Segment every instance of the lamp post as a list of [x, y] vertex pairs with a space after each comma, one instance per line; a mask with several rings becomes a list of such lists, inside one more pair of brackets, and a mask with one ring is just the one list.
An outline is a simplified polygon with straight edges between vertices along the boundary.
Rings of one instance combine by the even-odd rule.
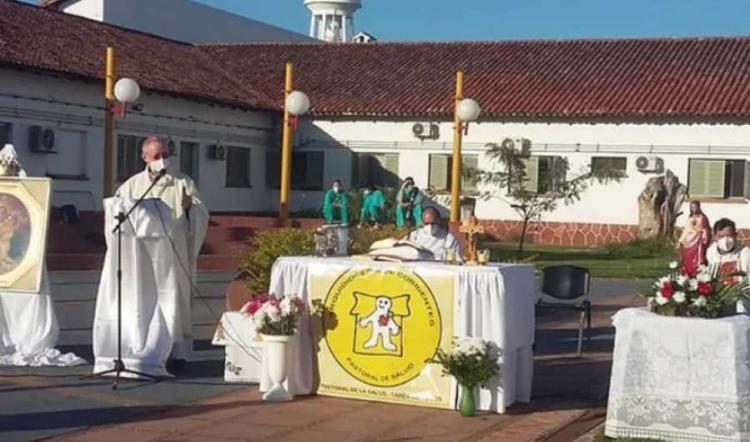
[[477, 120], [481, 111], [479, 104], [474, 100], [470, 98], [464, 98], [464, 77], [463, 72], [459, 71], [456, 76], [455, 111], [454, 112], [454, 138], [452, 164], [451, 185], [451, 201], [450, 222], [458, 222], [459, 218], [460, 198], [462, 168], [462, 153], [461, 155], [463, 130], [467, 127], [469, 122]]
[[107, 46], [105, 54], [105, 97], [104, 158], [103, 197], [107, 197], [113, 195], [113, 165], [114, 125], [114, 118], [117, 113], [124, 117], [126, 113], [127, 105], [136, 102], [140, 95], [140, 88], [135, 80], [128, 78], [122, 78], [115, 83], [115, 72], [114, 49]]
[[280, 203], [279, 218], [283, 221], [287, 220], [289, 216], [289, 200], [291, 168], [291, 145], [293, 129], [296, 127], [298, 117], [305, 114], [309, 110], [310, 102], [306, 94], [293, 90], [293, 67], [291, 62], [287, 62], [285, 66], [285, 97], [283, 123], [281, 166]]

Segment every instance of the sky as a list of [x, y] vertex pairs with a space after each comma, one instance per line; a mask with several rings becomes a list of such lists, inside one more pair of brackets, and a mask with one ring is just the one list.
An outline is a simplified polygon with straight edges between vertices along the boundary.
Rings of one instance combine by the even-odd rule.
[[[407, 40], [485, 40], [660, 36], [750, 35], [750, 0], [362, 0], [363, 6], [355, 16], [356, 31], [366, 31], [382, 41]], [[303, 0], [196, 0], [210, 5], [301, 33], [308, 34], [310, 16], [303, 4]]]

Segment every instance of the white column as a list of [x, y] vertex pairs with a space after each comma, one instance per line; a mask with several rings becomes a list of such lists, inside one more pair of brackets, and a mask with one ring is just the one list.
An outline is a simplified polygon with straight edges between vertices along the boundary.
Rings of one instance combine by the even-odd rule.
[[341, 36], [341, 41], [344, 42], [350, 42], [350, 39], [348, 35], [348, 17], [344, 15], [342, 15]]
[[316, 36], [315, 31], [316, 17], [318, 17], [314, 14], [313, 13], [311, 20], [310, 27], [309, 36], [315, 38]]

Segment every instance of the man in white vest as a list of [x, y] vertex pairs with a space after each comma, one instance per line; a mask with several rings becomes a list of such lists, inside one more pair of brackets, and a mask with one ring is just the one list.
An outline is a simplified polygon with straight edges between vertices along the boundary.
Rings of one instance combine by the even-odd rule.
[[[142, 145], [142, 157], [146, 165], [145, 170], [131, 177], [116, 192], [117, 197], [135, 199], [141, 197], [155, 179], [159, 180], [146, 197], [160, 199], [171, 209], [173, 230], [170, 242], [173, 248], [178, 285], [177, 318], [164, 318], [168, 321], [175, 321], [175, 329], [174, 344], [171, 356], [173, 360], [173, 369], [178, 371], [182, 369], [192, 350], [192, 326], [191, 307], [196, 278], [196, 265], [199, 252], [207, 231], [209, 215], [208, 211], [198, 195], [198, 190], [191, 178], [176, 170], [178, 164], [169, 157], [169, 152], [159, 137], [151, 136], [145, 139]], [[159, 178], [162, 170], [166, 170], [166, 174]]]

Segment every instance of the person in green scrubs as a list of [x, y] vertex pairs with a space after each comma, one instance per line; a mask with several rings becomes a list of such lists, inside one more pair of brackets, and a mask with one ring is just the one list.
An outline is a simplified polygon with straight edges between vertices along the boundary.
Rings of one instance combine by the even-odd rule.
[[408, 176], [404, 181], [397, 195], [396, 220], [396, 224], [400, 229], [408, 225], [419, 227], [422, 225], [422, 204], [424, 199], [424, 195], [414, 184], [414, 179]]
[[333, 182], [332, 188], [325, 193], [323, 205], [323, 216], [327, 224], [339, 223], [342, 225], [347, 225], [349, 217], [348, 210], [348, 195], [343, 191], [341, 180], [337, 179]]
[[368, 184], [364, 190], [362, 202], [362, 207], [360, 215], [360, 224], [363, 225], [372, 223], [376, 228], [380, 228], [384, 221], [385, 215], [385, 197], [382, 191], [372, 184]]

